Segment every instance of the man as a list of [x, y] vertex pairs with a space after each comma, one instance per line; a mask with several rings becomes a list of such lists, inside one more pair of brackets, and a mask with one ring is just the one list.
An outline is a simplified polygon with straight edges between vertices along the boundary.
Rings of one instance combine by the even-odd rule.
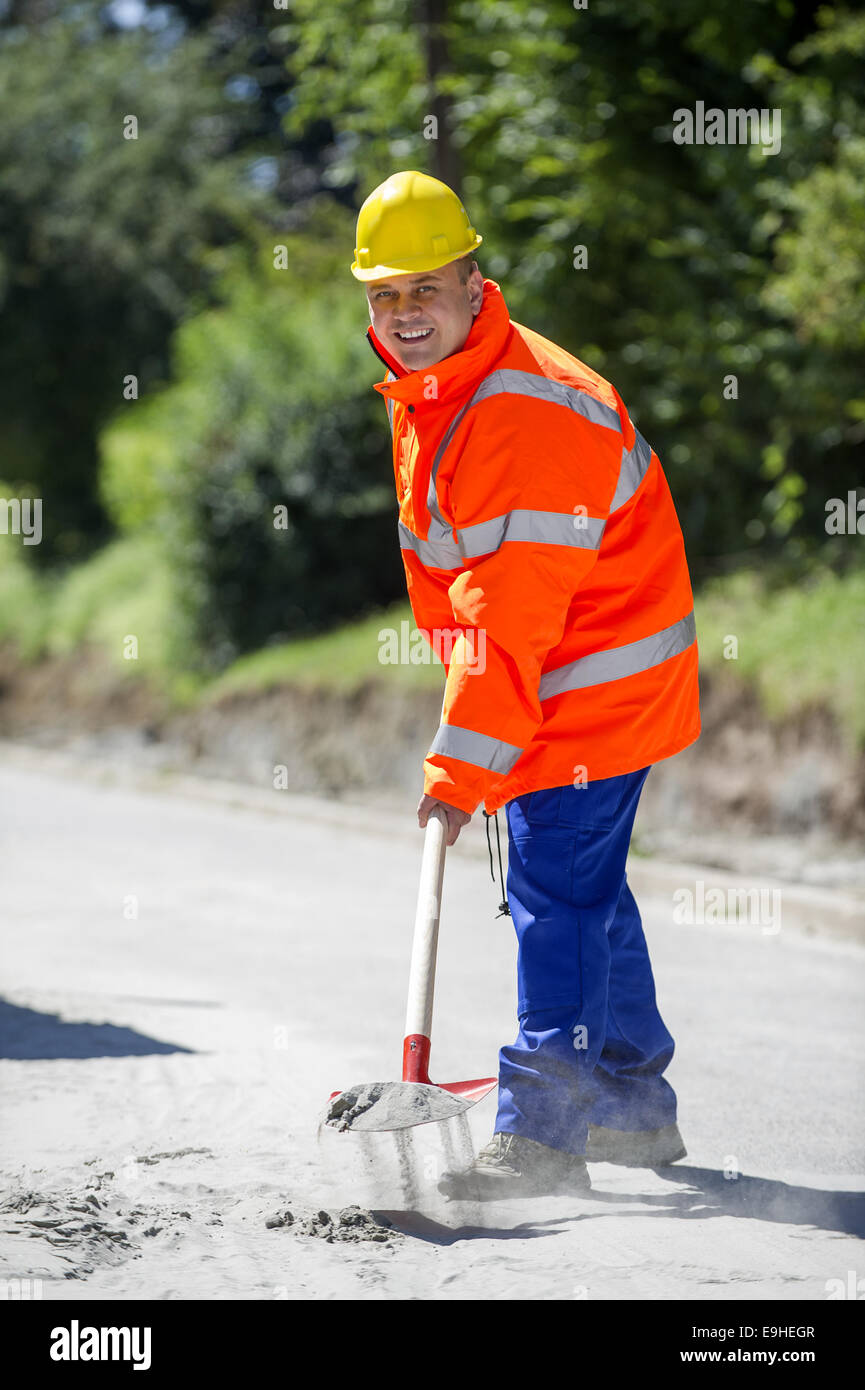
[[371, 323], [367, 339], [388, 370], [378, 389], [387, 403], [393, 437], [400, 543], [415, 622], [427, 634], [454, 631], [440, 725], [429, 750], [418, 817], [422, 827], [436, 804], [445, 808], [450, 846], [482, 800], [488, 815], [505, 805], [509, 836], [508, 897], [518, 940], [518, 1038], [500, 1051], [498, 1110], [493, 1139], [464, 1173], [446, 1175], [439, 1187], [451, 1196], [470, 1198], [590, 1188], [586, 1159], [656, 1167], [684, 1156], [673, 1091], [663, 1075], [675, 1047], [656, 1007], [653, 977], [638, 910], [624, 872], [638, 799], [651, 764], [690, 745], [700, 733], [693, 601], [681, 532], [662, 467], [610, 383], [559, 347], [511, 320], [498, 284], [482, 277], [473, 256], [481, 241], [453, 190], [421, 172], [404, 170], [376, 187], [359, 212], [353, 273], [366, 287]]

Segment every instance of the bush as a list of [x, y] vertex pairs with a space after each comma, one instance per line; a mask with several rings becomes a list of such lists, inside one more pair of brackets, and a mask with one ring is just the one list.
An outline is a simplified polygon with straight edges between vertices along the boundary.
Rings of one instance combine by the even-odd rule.
[[365, 340], [366, 317], [359, 287], [350, 284], [341, 261], [323, 290], [318, 264], [314, 293], [305, 293], [303, 244], [289, 247], [290, 271], [275, 271], [268, 264], [251, 273], [236, 269], [226, 272], [225, 307], [199, 314], [180, 329], [176, 343], [174, 383], [150, 401], [130, 404], [102, 436], [102, 496], [111, 516], [125, 532], [157, 534], [175, 579], [182, 624], [192, 638], [187, 660], [204, 673], [221, 670], [240, 654], [300, 634], [323, 630], [404, 596], [404, 580], [396, 538], [396, 507], [385, 406], [371, 386], [384, 372]]

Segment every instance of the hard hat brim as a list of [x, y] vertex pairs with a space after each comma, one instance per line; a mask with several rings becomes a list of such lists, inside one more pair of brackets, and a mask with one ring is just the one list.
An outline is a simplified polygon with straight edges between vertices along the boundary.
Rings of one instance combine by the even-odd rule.
[[392, 276], [419, 274], [441, 268], [445, 265], [461, 259], [476, 250], [482, 243], [483, 237], [476, 233], [474, 241], [470, 246], [456, 254], [450, 253], [442, 257], [413, 257], [403, 258], [400, 262], [387, 265], [380, 265], [370, 268], [359, 268], [356, 258], [350, 268], [354, 277], [363, 283]]

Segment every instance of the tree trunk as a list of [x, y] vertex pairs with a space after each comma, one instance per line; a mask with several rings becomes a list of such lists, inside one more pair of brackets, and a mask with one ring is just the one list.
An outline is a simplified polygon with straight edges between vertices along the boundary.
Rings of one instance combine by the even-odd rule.
[[447, 0], [419, 0], [419, 5], [430, 97], [429, 113], [436, 117], [437, 125], [437, 138], [429, 141], [431, 148], [431, 172], [461, 196], [462, 169], [459, 153], [453, 145], [451, 137], [451, 110], [449, 97], [437, 90], [440, 75], [451, 70], [444, 27], [447, 20]]

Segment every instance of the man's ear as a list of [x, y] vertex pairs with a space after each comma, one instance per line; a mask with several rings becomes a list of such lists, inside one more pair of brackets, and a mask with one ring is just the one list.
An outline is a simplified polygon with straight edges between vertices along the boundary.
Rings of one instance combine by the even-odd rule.
[[475, 261], [467, 283], [469, 291], [471, 309], [473, 316], [477, 316], [482, 306], [483, 296], [483, 275]]

